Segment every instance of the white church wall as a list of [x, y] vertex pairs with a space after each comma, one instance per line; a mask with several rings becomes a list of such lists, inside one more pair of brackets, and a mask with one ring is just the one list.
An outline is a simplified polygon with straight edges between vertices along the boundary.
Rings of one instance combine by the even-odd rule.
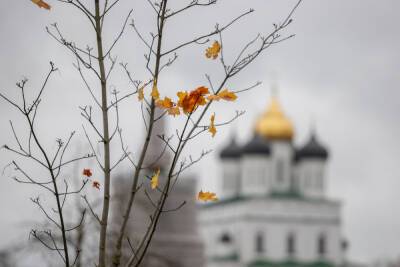
[[217, 262], [212, 262], [208, 263], [207, 267], [243, 267], [240, 262], [235, 262], [229, 261], [225, 262], [215, 261]]
[[[210, 264], [207, 266], [212, 266], [213, 262], [217, 262], [221, 263], [223, 259], [231, 259], [235, 255], [239, 256], [240, 251], [242, 248], [242, 244], [243, 236], [238, 225], [239, 220], [226, 220], [222, 222], [221, 221], [199, 220], [202, 224], [202, 234], [206, 247], [205, 254]], [[221, 242], [221, 237], [226, 234], [230, 236], [232, 242], [228, 243]], [[222, 215], [223, 218], [227, 216], [226, 214]], [[218, 266], [224, 266], [222, 265], [215, 265]]]
[[345, 261], [345, 256], [342, 247], [343, 236], [342, 235], [340, 226], [336, 226], [336, 227], [333, 226], [327, 230], [328, 234], [328, 238], [327, 257], [326, 257], [328, 260], [337, 264], [343, 264]]
[[[321, 233], [326, 234], [326, 255], [323, 259], [338, 264], [342, 261], [343, 257], [340, 247], [341, 236], [340, 229], [340, 204], [336, 202], [302, 201], [296, 200], [259, 198], [251, 200], [237, 202], [205, 209], [201, 211], [200, 223], [206, 230], [206, 239], [213, 244], [206, 243], [208, 255], [222, 252], [218, 249], [216, 239], [224, 232], [228, 231], [234, 235], [235, 246], [240, 253], [240, 259], [244, 264], [259, 259], [265, 259], [275, 261], [289, 260], [287, 249], [287, 236], [291, 233], [295, 235], [296, 250], [292, 260], [308, 262], [316, 261], [322, 259], [318, 254], [318, 238]], [[264, 234], [264, 241], [265, 251], [259, 253], [256, 249], [256, 235], [260, 232]]]
[[[242, 220], [242, 231], [247, 232], [243, 240], [243, 244], [248, 244], [242, 246], [241, 258], [245, 265], [255, 260], [282, 261], [290, 259], [300, 262], [312, 262], [320, 260], [325, 260], [336, 264], [340, 264], [343, 258], [340, 248], [340, 242], [341, 238], [340, 229], [340, 225], [336, 222], [331, 222], [323, 220], [320, 221], [316, 219], [314, 223], [306, 219], [302, 219], [298, 218], [297, 220], [279, 218], [255, 218], [253, 222], [246, 220]], [[326, 234], [326, 253], [323, 257], [318, 254], [318, 239], [321, 233]], [[264, 242], [265, 250], [259, 253], [256, 248], [256, 237], [261, 231], [264, 235]], [[291, 233], [295, 239], [295, 250], [293, 254], [289, 253], [288, 249], [287, 238]]]

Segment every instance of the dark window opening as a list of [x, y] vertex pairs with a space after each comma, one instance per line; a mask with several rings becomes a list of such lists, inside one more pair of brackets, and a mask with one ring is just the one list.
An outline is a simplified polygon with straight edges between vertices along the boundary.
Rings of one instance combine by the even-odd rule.
[[265, 251], [265, 244], [264, 235], [262, 233], [258, 233], [256, 236], [256, 241], [255, 239], [256, 245], [255, 243], [256, 247], [256, 251], [257, 253], [261, 253]]
[[318, 238], [318, 255], [320, 256], [324, 256], [326, 253], [326, 238], [324, 234], [321, 234]]
[[294, 234], [293, 235], [292, 233], [288, 235], [287, 240], [287, 252], [288, 256], [294, 256], [295, 252], [295, 245], [296, 247], [295, 240], [296, 242]]
[[224, 235], [223, 233], [220, 239], [221, 242], [225, 244], [228, 244], [232, 242], [232, 238], [231, 237], [228, 233], [224, 233]]

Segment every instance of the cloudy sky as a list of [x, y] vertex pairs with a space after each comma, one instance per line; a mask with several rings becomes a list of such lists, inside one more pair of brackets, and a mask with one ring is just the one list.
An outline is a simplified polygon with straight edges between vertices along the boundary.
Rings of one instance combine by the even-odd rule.
[[[400, 207], [400, 156], [400, 129], [398, 115], [400, 111], [399, 71], [400, 67], [400, 34], [398, 18], [400, 2], [395, 0], [374, 1], [370, 0], [304, 0], [294, 16], [294, 21], [284, 34], [296, 33], [295, 37], [268, 50], [236, 79], [227, 84], [230, 88], [239, 90], [257, 81], [264, 82], [261, 86], [245, 94], [233, 105], [218, 104], [214, 110], [220, 118], [230, 118], [235, 109], [247, 111], [243, 117], [228, 127], [221, 129], [213, 140], [208, 136], [199, 138], [190, 151], [195, 155], [203, 148], [220, 149], [234, 130], [242, 143], [252, 134], [253, 123], [269, 101], [271, 83], [275, 81], [279, 87], [279, 97], [287, 114], [295, 124], [296, 130], [295, 144], [302, 144], [306, 139], [313, 121], [321, 141], [329, 147], [331, 156], [328, 167], [329, 196], [343, 201], [343, 233], [350, 243], [349, 259], [368, 263], [375, 259], [400, 256], [400, 216], [397, 211]], [[11, 1], [0, 9], [0, 92], [16, 98], [18, 92], [14, 83], [24, 77], [28, 77], [30, 90], [38, 89], [48, 69], [48, 61], [53, 60], [60, 69], [50, 81], [40, 117], [38, 128], [49, 148], [54, 148], [54, 138], [68, 135], [68, 131], [76, 129], [83, 143], [81, 123], [78, 106], [91, 102], [76, 71], [72, 66], [74, 59], [69, 52], [54, 41], [45, 31], [45, 27], [56, 21], [67, 38], [82, 46], [93, 45], [94, 36], [85, 19], [73, 9], [49, 0], [53, 7], [51, 12], [39, 9], [28, 1]], [[221, 0], [214, 8], [194, 10], [173, 20], [167, 27], [165, 47], [172, 47], [181, 41], [211, 30], [216, 22], [223, 24], [251, 7], [257, 11], [242, 20], [224, 34], [224, 47], [229, 61], [249, 39], [259, 33], [270, 33], [273, 22], [279, 22], [296, 3], [290, 0]], [[40, 218], [40, 214], [28, 199], [36, 194], [31, 188], [17, 184], [11, 180], [7, 168], [0, 178], [0, 248], [19, 238], [27, 238], [30, 227], [23, 222]], [[221, 70], [217, 63], [204, 60], [203, 53], [206, 46], [196, 45], [180, 51], [178, 60], [160, 79], [164, 92], [193, 88], [206, 82], [204, 74], [209, 73], [216, 83], [221, 76]], [[129, 9], [133, 7], [133, 19], [145, 35], [154, 28], [154, 18], [145, 0], [131, 1], [122, 0], [105, 23], [107, 45], [116, 36]], [[127, 28], [115, 51], [119, 61], [128, 62], [136, 79], [146, 79], [148, 75], [143, 67], [145, 50], [131, 27]], [[218, 158], [215, 152], [190, 171], [199, 178], [201, 187], [217, 191]], [[121, 108], [128, 110], [132, 108], [134, 112], [121, 115], [126, 134], [132, 147], [139, 143], [141, 132], [138, 128], [140, 117], [135, 99], [131, 99]], [[0, 143], [13, 144], [8, 119], [15, 121], [17, 130], [23, 133], [22, 118], [2, 100], [0, 106]], [[117, 67], [111, 85], [121, 91], [129, 90], [129, 81]], [[0, 163], [2, 169], [13, 157], [1, 150]], [[171, 0], [174, 7], [183, 1]]]

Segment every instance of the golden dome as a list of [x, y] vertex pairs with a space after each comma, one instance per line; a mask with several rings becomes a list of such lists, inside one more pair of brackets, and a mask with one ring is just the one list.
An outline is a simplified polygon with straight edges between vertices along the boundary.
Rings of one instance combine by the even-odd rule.
[[293, 126], [291, 122], [285, 115], [282, 110], [279, 102], [276, 97], [272, 97], [271, 101], [269, 106], [262, 116], [257, 120], [255, 128], [255, 132], [261, 136], [269, 139], [280, 140], [291, 140], [294, 134], [294, 130]]

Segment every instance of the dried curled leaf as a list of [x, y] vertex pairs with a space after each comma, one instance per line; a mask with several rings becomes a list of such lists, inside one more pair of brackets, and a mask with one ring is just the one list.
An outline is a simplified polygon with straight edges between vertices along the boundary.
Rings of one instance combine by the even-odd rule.
[[138, 100], [141, 101], [144, 99], [144, 86], [143, 86], [139, 88], [138, 91]]
[[218, 93], [218, 96], [222, 99], [226, 100], [227, 101], [234, 101], [238, 98], [237, 97], [235, 93], [228, 90], [229, 89], [226, 89], [222, 90], [222, 91]]
[[211, 134], [213, 138], [214, 137], [217, 131], [214, 123], [215, 119], [215, 113], [211, 116], [210, 121], [210, 125], [208, 130]]
[[51, 9], [51, 6], [47, 3], [42, 0], [30, 0], [40, 8], [43, 8], [49, 10]]
[[90, 169], [83, 169], [83, 175], [89, 177], [93, 176], [92, 175], [92, 173]]
[[92, 184], [93, 187], [99, 190], [100, 188], [100, 183], [97, 181], [93, 181]]
[[206, 192], [200, 191], [198, 194], [198, 200], [201, 200], [205, 202], [210, 201], [218, 201], [218, 198], [217, 198], [215, 193], [210, 192]]
[[157, 188], [157, 187], [159, 183], [159, 181], [160, 169], [158, 169], [152, 177], [151, 180], [151, 188], [153, 189]]
[[204, 96], [209, 93], [209, 91], [207, 87], [201, 86], [194, 90], [188, 93], [189, 92], [178, 92], [177, 95], [179, 99], [177, 105], [182, 108], [185, 114], [190, 113], [191, 113], [200, 105], [205, 105], [207, 102], [205, 97]]
[[153, 86], [152, 90], [151, 95], [154, 100], [158, 100], [159, 98], [159, 93], [157, 85], [157, 84], [156, 80], [153, 84]]
[[206, 98], [211, 101], [218, 101], [222, 99], [228, 101], [235, 101], [237, 99], [237, 95], [233, 92], [229, 91], [228, 89], [224, 89], [216, 95], [210, 95]]
[[213, 45], [212, 46], [207, 48], [206, 50], [206, 54], [205, 54], [207, 58], [211, 58], [215, 60], [218, 56], [221, 50], [221, 46], [218, 41], [214, 41]]
[[207, 99], [211, 101], [218, 101], [222, 98], [220, 96], [216, 95], [211, 95], [207, 96]]

